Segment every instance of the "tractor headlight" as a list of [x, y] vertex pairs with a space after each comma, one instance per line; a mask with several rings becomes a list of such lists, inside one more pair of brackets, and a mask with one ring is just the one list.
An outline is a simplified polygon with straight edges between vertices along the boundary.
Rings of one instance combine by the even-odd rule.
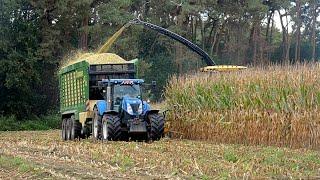
[[138, 109], [138, 114], [142, 114], [143, 110], [143, 106], [141, 102]]
[[133, 110], [130, 104], [128, 102], [127, 105], [127, 112], [131, 115], [133, 115]]

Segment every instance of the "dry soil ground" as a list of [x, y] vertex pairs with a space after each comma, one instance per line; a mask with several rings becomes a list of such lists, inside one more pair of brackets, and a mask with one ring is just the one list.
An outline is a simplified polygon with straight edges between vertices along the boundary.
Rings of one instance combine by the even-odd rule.
[[160, 141], [151, 143], [135, 142], [100, 142], [89, 140], [85, 140], [70, 142], [62, 142], [59, 135], [60, 131], [54, 130], [55, 131], [21, 132], [0, 132], [0, 179], [113, 179], [232, 179], [237, 178], [241, 179], [264, 178], [268, 177], [275, 178], [295, 178], [316, 179], [320, 178], [320, 152], [311, 150], [301, 149], [296, 150], [281, 148], [256, 146], [230, 145], [218, 145], [205, 142], [184, 140], [170, 139], [165, 138]]

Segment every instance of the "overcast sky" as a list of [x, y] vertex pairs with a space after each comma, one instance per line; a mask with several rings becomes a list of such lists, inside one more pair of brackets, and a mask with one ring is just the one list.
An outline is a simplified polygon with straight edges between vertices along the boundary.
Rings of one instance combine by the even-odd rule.
[[[275, 22], [275, 26], [281, 31], [282, 31], [280, 19], [279, 14], [280, 13], [276, 12], [274, 18]], [[289, 32], [292, 32], [292, 27], [294, 24], [294, 22], [292, 22], [290, 16], [288, 16], [288, 21], [290, 22], [289, 25]], [[286, 25], [286, 21], [284, 17], [283, 19], [284, 21], [284, 25]], [[320, 22], [320, 15], [317, 19], [318, 22]], [[283, 13], [282, 11], [281, 13]]]
[[[279, 13], [277, 12], [275, 12], [274, 19], [275, 23], [275, 27], [281, 31], [282, 31], [280, 19]], [[288, 20], [289, 24], [288, 26], [289, 32], [292, 32], [292, 27], [294, 24], [293, 20], [292, 22], [290, 16], [288, 16]], [[201, 18], [203, 21], [207, 21], [208, 19], [208, 17], [206, 13], [200, 13]], [[286, 19], [285, 17], [283, 18], [284, 24], [286, 27]], [[320, 22], [320, 15], [317, 19], [318, 22]], [[264, 21], [265, 25], [267, 22], [266, 18]], [[285, 12], [280, 12], [283, 13]]]
[[[280, 16], [278, 12], [275, 12], [274, 19], [276, 28], [280, 30], [281, 32], [282, 30], [280, 18]], [[289, 32], [292, 32], [292, 28], [293, 22], [291, 20], [290, 16], [288, 16], [289, 28], [288, 26]], [[283, 22], [286, 27], [286, 19], [287, 18], [283, 17]], [[281, 13], [283, 13], [282, 11]]]

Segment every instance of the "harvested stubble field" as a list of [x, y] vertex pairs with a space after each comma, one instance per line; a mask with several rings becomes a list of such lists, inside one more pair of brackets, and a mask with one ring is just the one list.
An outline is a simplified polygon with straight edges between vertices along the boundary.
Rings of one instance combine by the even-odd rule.
[[219, 145], [201, 141], [170, 139], [165, 138], [157, 142], [150, 143], [134, 142], [100, 142], [89, 140], [66, 142], [60, 140], [59, 130], [53, 131], [42, 131], [0, 132], [0, 179], [94, 179], [206, 179], [227, 179], [242, 178], [246, 179], [271, 177], [276, 178], [308, 178], [312, 179], [320, 178], [320, 157], [319, 152], [306, 149], [295, 149], [255, 146], [231, 145]]
[[320, 149], [320, 68], [318, 64], [311, 64], [307, 65], [287, 66], [272, 66], [265, 68], [250, 68], [241, 72], [202, 74], [190, 75], [178, 77], [173, 77], [167, 88], [165, 94], [168, 107], [174, 107], [169, 115], [170, 123], [170, 128], [178, 136], [189, 139], [199, 139], [219, 143], [243, 144], [250, 145], [268, 145], [281, 146], [295, 148], [305, 148]]

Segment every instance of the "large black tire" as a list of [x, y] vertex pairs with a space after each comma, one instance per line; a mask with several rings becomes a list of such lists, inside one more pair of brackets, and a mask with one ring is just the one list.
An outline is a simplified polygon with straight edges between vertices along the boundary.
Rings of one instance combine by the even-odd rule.
[[164, 117], [162, 115], [156, 114], [149, 114], [148, 117], [150, 125], [149, 134], [149, 138], [154, 141], [159, 140], [163, 136], [164, 130]]
[[105, 114], [102, 119], [102, 140], [111, 140], [115, 141], [120, 140], [121, 136], [121, 121], [119, 117], [115, 115]]
[[82, 126], [80, 122], [74, 119], [74, 116], [73, 116], [69, 119], [70, 127], [69, 129], [70, 133], [69, 131], [70, 135], [70, 140], [79, 139], [81, 136], [81, 130]]
[[70, 140], [71, 138], [71, 129], [72, 123], [69, 117], [66, 121], [66, 140]]
[[101, 133], [102, 119], [98, 112], [98, 110], [95, 106], [93, 113], [94, 113], [92, 121], [92, 137], [94, 140], [98, 140], [101, 139]]
[[65, 141], [67, 140], [67, 133], [66, 135], [67, 131], [67, 120], [65, 117], [62, 121], [62, 125], [61, 136], [62, 140]]

